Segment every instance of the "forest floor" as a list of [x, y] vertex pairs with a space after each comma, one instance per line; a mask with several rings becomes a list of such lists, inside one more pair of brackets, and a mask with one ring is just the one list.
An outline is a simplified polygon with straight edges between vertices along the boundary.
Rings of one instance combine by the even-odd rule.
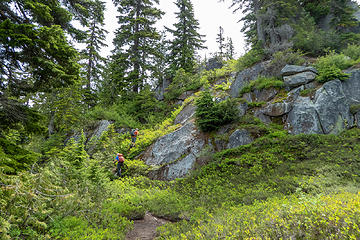
[[153, 217], [150, 213], [146, 213], [143, 219], [139, 220], [134, 220], [134, 224], [133, 228], [126, 236], [126, 240], [152, 240], [155, 238], [156, 234], [156, 228], [168, 222], [167, 220], [159, 218]]

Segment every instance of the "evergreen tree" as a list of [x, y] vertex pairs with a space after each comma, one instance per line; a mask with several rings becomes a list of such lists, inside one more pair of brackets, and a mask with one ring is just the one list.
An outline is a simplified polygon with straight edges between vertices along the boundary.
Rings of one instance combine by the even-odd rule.
[[226, 50], [225, 55], [227, 59], [233, 59], [235, 54], [235, 49], [233, 43], [232, 38], [228, 37], [227, 39], [227, 43], [225, 44]]
[[119, 14], [118, 18], [118, 22], [120, 26], [116, 31], [116, 35], [114, 41], [113, 41], [115, 48], [113, 52], [111, 69], [112, 80], [116, 82], [117, 89], [124, 91], [131, 90], [136, 93], [143, 88], [144, 85], [154, 72], [153, 60], [159, 53], [154, 44], [160, 39], [160, 35], [157, 31], [154, 25], [161, 17], [163, 12], [153, 6], [155, 2], [157, 5], [159, 0], [114, 0], [114, 3], [117, 8]]
[[100, 55], [100, 49], [105, 46], [108, 46], [105, 42], [105, 36], [107, 32], [104, 28], [104, 19], [105, 3], [99, 0], [95, 0], [88, 10], [89, 12], [89, 16], [87, 24], [88, 29], [86, 33], [86, 48], [82, 52], [82, 57], [85, 62], [83, 63], [85, 83], [86, 86], [85, 91], [85, 100], [89, 106], [93, 106], [96, 102], [96, 98], [94, 90], [99, 87], [101, 76], [104, 69], [105, 58]]
[[[47, 1], [43, 2], [27, 0], [25, 1], [2, 1], [0, 4], [0, 76], [0, 109], [2, 117], [1, 122], [5, 124], [7, 120], [11, 119], [12, 124], [1, 129], [4, 129], [19, 122], [27, 121], [27, 113], [31, 110], [20, 99], [25, 99], [28, 93], [45, 92], [51, 91], [52, 88], [64, 86], [73, 83], [78, 77], [79, 71], [79, 67], [76, 62], [77, 52], [69, 45], [64, 33], [59, 25], [66, 25], [70, 20], [70, 14], [60, 6], [59, 2], [55, 1]], [[29, 111], [21, 111], [24, 107], [29, 109]], [[5, 111], [12, 108], [17, 111]], [[18, 99], [9, 101], [9, 98]], [[56, 14], [62, 14], [61, 17]]]
[[178, 22], [174, 24], [174, 30], [167, 28], [167, 29], [173, 36], [173, 40], [170, 41], [170, 56], [169, 54], [170, 72], [172, 76], [173, 76], [177, 70], [181, 68], [188, 72], [192, 72], [194, 69], [194, 64], [196, 60], [196, 50], [205, 49], [204, 44], [205, 40], [200, 39], [205, 36], [198, 33], [199, 25], [198, 21], [194, 17], [193, 5], [190, 0], [177, 0], [175, 3], [179, 10], [180, 11], [175, 13], [178, 20]]
[[219, 27], [219, 33], [217, 35], [216, 41], [219, 45], [219, 47], [220, 53], [219, 51], [221, 58], [224, 54], [225, 42], [224, 43], [225, 39], [224, 34], [224, 30], [220, 25]]

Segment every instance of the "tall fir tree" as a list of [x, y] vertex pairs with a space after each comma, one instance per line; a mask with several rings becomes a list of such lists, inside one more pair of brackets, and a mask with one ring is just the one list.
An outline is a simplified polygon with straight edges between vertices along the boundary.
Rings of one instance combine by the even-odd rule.
[[104, 28], [104, 20], [105, 2], [98, 0], [93, 1], [88, 10], [88, 15], [89, 15], [87, 23], [86, 40], [85, 38], [86, 49], [82, 50], [81, 55], [82, 55], [83, 65], [85, 84], [85, 100], [89, 107], [93, 106], [96, 102], [96, 95], [95, 91], [99, 88], [101, 77], [104, 69], [105, 59], [100, 53], [101, 48], [108, 46], [105, 42], [106, 34], [108, 33]]
[[201, 38], [205, 36], [198, 33], [199, 27], [199, 22], [195, 19], [193, 7], [191, 0], [177, 0], [175, 3], [179, 10], [179, 12], [176, 12], [177, 23], [174, 24], [174, 29], [166, 28], [173, 36], [173, 40], [170, 41], [170, 52], [169, 57], [170, 69], [170, 75], [173, 77], [177, 70], [181, 68], [188, 72], [193, 72], [196, 59], [196, 51], [202, 49], [206, 48], [204, 45], [205, 41]]
[[227, 37], [227, 41], [225, 45], [226, 50], [225, 55], [226, 58], [229, 59], [234, 59], [235, 51], [235, 50], [232, 39], [231, 37]]
[[[22, 101], [29, 94], [35, 94], [38, 92], [48, 92], [57, 87], [62, 87], [73, 83], [78, 80], [79, 74], [79, 66], [77, 63], [77, 52], [69, 43], [61, 26], [65, 27], [70, 25], [71, 16], [69, 12], [61, 6], [59, 1], [34, 1], [30, 0], [20, 1], [15, 1], [7, 0], [0, 3], [0, 84], [0, 101], [1, 129], [4, 130], [19, 123], [24, 124], [30, 120], [28, 113], [33, 110]], [[19, 100], [9, 100], [10, 98]], [[34, 122], [29, 125], [34, 126]]]
[[120, 91], [125, 92], [131, 90], [136, 93], [143, 88], [144, 84], [152, 77], [155, 70], [153, 64], [154, 58], [159, 55], [159, 51], [154, 47], [156, 43], [161, 37], [154, 25], [164, 13], [153, 5], [158, 4], [159, 0], [113, 0], [119, 14], [117, 17], [119, 26], [115, 33], [115, 37], [113, 42], [115, 47], [113, 51], [111, 70], [111, 78], [115, 83], [116, 88]]
[[218, 44], [220, 53], [219, 51], [219, 53], [221, 57], [223, 57], [225, 48], [225, 43], [224, 30], [220, 25], [219, 27], [219, 31], [217, 35], [216, 41]]

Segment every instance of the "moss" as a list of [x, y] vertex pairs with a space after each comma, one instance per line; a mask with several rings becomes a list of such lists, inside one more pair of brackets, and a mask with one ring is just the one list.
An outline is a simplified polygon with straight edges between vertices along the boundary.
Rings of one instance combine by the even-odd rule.
[[303, 90], [300, 92], [300, 96], [304, 97], [311, 96], [316, 92], [316, 89], [312, 88], [314, 89], [307, 89]]
[[350, 108], [350, 113], [354, 115], [355, 114], [359, 112], [360, 110], [360, 104], [353, 104], [355, 105], [351, 105]]
[[267, 103], [263, 101], [259, 102], [247, 102], [249, 108], [254, 108], [261, 107]]
[[272, 88], [275, 88], [280, 89], [284, 87], [284, 82], [275, 77], [271, 77], [271, 78], [261, 76], [256, 79], [257, 80], [251, 81], [240, 90], [240, 95], [254, 91], [255, 89], [258, 90], [266, 89], [274, 87]]

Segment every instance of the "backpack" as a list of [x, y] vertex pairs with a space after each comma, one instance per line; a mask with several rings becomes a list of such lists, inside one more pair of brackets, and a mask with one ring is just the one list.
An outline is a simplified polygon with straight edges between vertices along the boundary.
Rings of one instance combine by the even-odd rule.
[[135, 133], [135, 129], [132, 129], [130, 133], [132, 137], [136, 136]]

